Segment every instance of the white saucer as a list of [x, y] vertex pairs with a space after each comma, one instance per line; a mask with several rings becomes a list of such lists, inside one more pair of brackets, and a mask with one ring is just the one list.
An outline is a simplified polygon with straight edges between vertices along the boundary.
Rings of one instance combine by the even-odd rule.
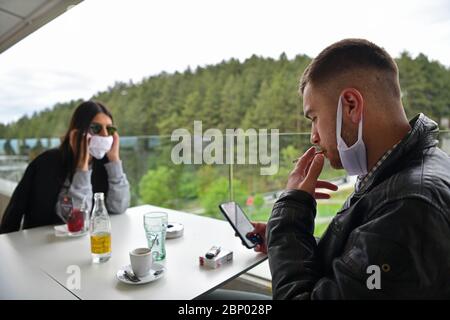
[[[131, 273], [132, 273], [132, 270], [131, 265], [127, 265], [120, 268], [117, 273], [116, 275], [118, 279], [122, 282], [133, 285], [145, 284], [146, 283], [154, 281], [164, 276], [166, 270], [164, 266], [160, 264], [155, 262], [152, 266], [150, 271], [148, 275], [138, 278], [141, 280], [138, 282], [134, 282], [130, 281], [124, 276], [124, 272], [125, 270]], [[162, 272], [157, 275], [153, 274], [157, 271], [159, 271], [162, 270]]]

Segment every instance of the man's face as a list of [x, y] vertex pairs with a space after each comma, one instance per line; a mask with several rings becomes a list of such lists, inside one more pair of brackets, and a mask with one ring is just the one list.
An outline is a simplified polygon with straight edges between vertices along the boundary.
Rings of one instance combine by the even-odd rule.
[[311, 143], [319, 147], [324, 151], [324, 155], [329, 161], [331, 166], [336, 169], [343, 169], [342, 164], [337, 150], [336, 131], [336, 115], [338, 100], [332, 102], [324, 93], [308, 84], [305, 88], [303, 94], [303, 109], [305, 117], [311, 120]]

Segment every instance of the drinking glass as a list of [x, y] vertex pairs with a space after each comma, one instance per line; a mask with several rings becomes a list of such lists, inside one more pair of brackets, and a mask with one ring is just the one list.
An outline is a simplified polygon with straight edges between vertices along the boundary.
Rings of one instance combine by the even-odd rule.
[[151, 250], [154, 260], [159, 261], [165, 259], [166, 255], [165, 243], [167, 226], [168, 224], [168, 216], [166, 212], [148, 212], [144, 214], [144, 227], [146, 234], [148, 246]]

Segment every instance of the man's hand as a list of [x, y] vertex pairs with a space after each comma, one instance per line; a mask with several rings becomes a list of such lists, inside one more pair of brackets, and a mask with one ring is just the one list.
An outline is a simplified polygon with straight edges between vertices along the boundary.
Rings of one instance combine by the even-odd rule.
[[294, 189], [306, 191], [316, 199], [326, 199], [331, 198], [329, 194], [319, 192], [315, 192], [316, 188], [323, 188], [335, 191], [339, 188], [330, 182], [318, 180], [318, 178], [323, 168], [324, 162], [324, 156], [320, 153], [315, 154], [315, 147], [310, 147], [297, 162], [295, 167], [289, 176], [286, 189]]
[[113, 136], [113, 143], [111, 149], [107, 154], [108, 159], [112, 162], [121, 160], [120, 159], [119, 154], [119, 136], [117, 132], [115, 132]]
[[250, 237], [257, 235], [259, 235], [263, 241], [261, 244], [257, 244], [255, 248], [253, 249], [257, 252], [261, 252], [265, 254], [267, 254], [266, 237], [265, 238], [266, 228], [266, 223], [256, 223], [252, 222], [254, 229], [252, 232], [250, 232], [245, 236]]

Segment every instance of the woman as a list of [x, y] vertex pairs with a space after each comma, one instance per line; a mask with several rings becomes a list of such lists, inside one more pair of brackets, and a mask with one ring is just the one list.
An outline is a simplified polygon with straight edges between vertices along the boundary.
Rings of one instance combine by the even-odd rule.
[[64, 218], [62, 214], [61, 205], [63, 200], [71, 199], [74, 208], [80, 208], [84, 200], [90, 212], [92, 206], [93, 192], [105, 192], [106, 200], [106, 206], [109, 213], [123, 213], [129, 205], [130, 196], [129, 185], [126, 176], [123, 172], [122, 165], [119, 155], [119, 136], [116, 129], [113, 125], [113, 118], [109, 110], [99, 102], [87, 101], [79, 105], [72, 116], [69, 128], [60, 147], [46, 151], [40, 155], [30, 163], [16, 189], [4, 214], [0, 227], [0, 233], [19, 231], [23, 217], [23, 229], [46, 225], [63, 223]]

